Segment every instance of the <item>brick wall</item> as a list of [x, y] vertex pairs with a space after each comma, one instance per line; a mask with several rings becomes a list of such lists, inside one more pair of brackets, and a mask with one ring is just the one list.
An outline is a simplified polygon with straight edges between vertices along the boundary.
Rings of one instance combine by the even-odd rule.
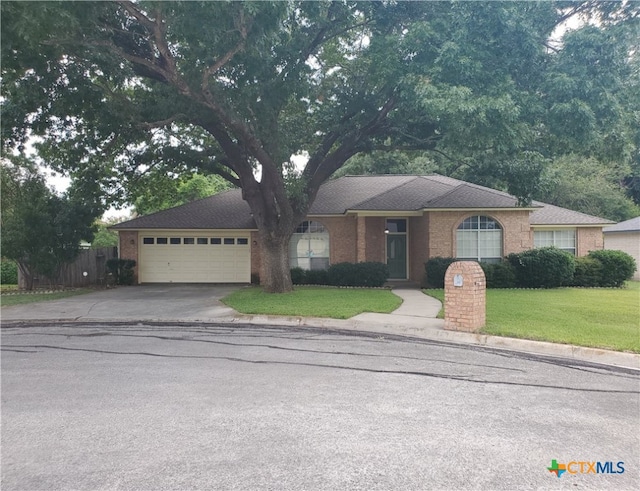
[[[342, 216], [340, 217], [322, 217], [313, 219], [324, 224], [330, 235], [330, 264], [342, 262], [376, 261], [386, 263], [386, 250], [385, 217], [368, 217]], [[454, 212], [428, 212], [419, 217], [408, 217], [409, 260], [408, 271], [410, 281], [422, 282], [424, 277], [424, 263], [432, 256], [452, 257], [456, 255], [456, 230], [461, 221], [470, 216], [478, 214], [478, 212], [452, 211]], [[533, 246], [533, 236], [530, 228], [528, 211], [515, 210], [484, 213], [498, 221], [503, 227], [503, 253], [519, 252], [529, 249]]]
[[579, 256], [584, 256], [593, 250], [599, 250], [604, 248], [604, 238], [601, 228], [576, 228], [576, 235], [577, 246], [576, 255]]
[[439, 211], [429, 212], [428, 230], [429, 234], [429, 257], [456, 257], [456, 231], [459, 224], [468, 217], [480, 214], [488, 216], [499, 222], [503, 229], [503, 255], [520, 252], [533, 248], [533, 234], [530, 229], [529, 216], [529, 210], [515, 210], [513, 211], [471, 212], [461, 211]]
[[356, 256], [357, 262], [361, 262], [366, 261], [366, 217], [357, 216], [356, 220], [357, 222], [356, 245]]
[[418, 217], [409, 217], [409, 280], [415, 282], [422, 283], [424, 279], [424, 263], [429, 259], [429, 214]]
[[386, 234], [384, 233], [385, 227], [385, 217], [367, 217], [367, 231], [366, 238], [367, 250], [366, 261], [372, 261], [386, 263]]
[[356, 240], [357, 234], [357, 220], [356, 216], [343, 216], [339, 217], [332, 217], [310, 218], [313, 220], [323, 224], [329, 232], [330, 242], [330, 264], [334, 264], [342, 262], [357, 262], [357, 244]]
[[131, 259], [136, 261], [136, 265], [134, 268], [134, 284], [138, 283], [138, 266], [139, 260], [138, 253], [139, 247], [138, 243], [139, 239], [139, 235], [137, 231], [119, 231], [119, 247], [118, 251], [120, 259]]
[[[475, 331], [486, 325], [486, 280], [483, 270], [477, 262], [471, 261], [459, 261], [452, 264], [447, 270], [445, 277], [445, 329], [465, 331]], [[454, 278], [458, 274], [462, 279], [462, 284], [456, 286]]]

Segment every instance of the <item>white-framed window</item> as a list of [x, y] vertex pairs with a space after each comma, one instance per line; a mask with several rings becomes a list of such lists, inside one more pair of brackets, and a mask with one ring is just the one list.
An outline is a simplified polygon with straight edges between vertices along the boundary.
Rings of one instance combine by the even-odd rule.
[[477, 215], [467, 218], [459, 225], [456, 234], [457, 249], [456, 254], [456, 258], [488, 262], [499, 262], [502, 257], [502, 229], [496, 220], [489, 217]]
[[329, 268], [329, 254], [330, 250], [329, 239], [329, 234], [324, 225], [319, 222], [313, 221], [302, 221], [298, 226], [290, 241], [289, 248], [290, 267], [299, 267], [306, 270], [320, 270]]
[[543, 247], [548, 247], [552, 246], [568, 252], [574, 255], [576, 254], [576, 229], [554, 229], [552, 230], [534, 230], [534, 247], [538, 248]]

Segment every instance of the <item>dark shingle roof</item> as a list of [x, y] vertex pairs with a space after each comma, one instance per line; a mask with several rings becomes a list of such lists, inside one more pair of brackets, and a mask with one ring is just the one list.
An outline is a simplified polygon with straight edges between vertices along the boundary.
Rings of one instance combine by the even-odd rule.
[[351, 209], [377, 196], [382, 195], [397, 187], [413, 180], [416, 176], [395, 176], [381, 175], [379, 176], [347, 176], [329, 181], [322, 185], [310, 210], [309, 214], [319, 215], [330, 214], [343, 214], [346, 210]]
[[516, 198], [506, 193], [451, 178], [436, 175], [428, 176], [383, 175], [379, 176], [346, 176], [330, 182], [322, 186], [309, 214], [344, 214], [347, 210], [360, 211], [413, 211], [437, 208], [513, 208], [517, 206]]
[[[401, 175], [380, 175], [376, 176], [347, 176], [332, 180], [322, 185], [308, 215], [342, 215], [349, 211], [416, 211], [432, 209], [492, 209], [501, 208], [512, 209], [517, 207], [517, 201], [515, 197], [503, 192], [447, 177], [436, 175], [423, 176]], [[200, 200], [115, 225], [113, 229], [257, 229], [248, 205], [243, 199], [241, 189], [235, 189]], [[531, 215], [531, 225], [604, 225], [614, 222], [535, 201], [529, 209], [535, 209]]]
[[242, 198], [241, 189], [233, 189], [210, 197], [198, 200], [179, 206], [158, 212], [115, 225], [113, 229], [252, 229], [256, 228], [249, 206]]
[[640, 217], [636, 217], [605, 228], [603, 229], [603, 233], [628, 232], [636, 232], [640, 231]]
[[533, 204], [542, 207], [533, 212], [530, 216], [530, 225], [605, 225], [613, 223], [612, 221], [559, 207], [541, 202], [534, 201]]
[[454, 188], [444, 195], [428, 203], [428, 208], [514, 208], [518, 206], [518, 202], [516, 198], [505, 193], [474, 185], [463, 183]]

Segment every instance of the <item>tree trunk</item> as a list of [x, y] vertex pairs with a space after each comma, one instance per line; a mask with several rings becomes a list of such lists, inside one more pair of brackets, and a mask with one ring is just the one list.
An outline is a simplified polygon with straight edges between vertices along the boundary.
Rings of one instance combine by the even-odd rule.
[[260, 282], [265, 292], [270, 293], [287, 293], [293, 290], [291, 279], [289, 261], [289, 242], [291, 237], [291, 233], [282, 235], [277, 233], [260, 233], [261, 255], [262, 266]]

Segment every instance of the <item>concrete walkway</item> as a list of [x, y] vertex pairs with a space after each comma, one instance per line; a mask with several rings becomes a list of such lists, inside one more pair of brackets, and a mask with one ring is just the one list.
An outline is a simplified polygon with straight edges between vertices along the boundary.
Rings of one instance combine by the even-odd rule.
[[310, 327], [378, 334], [382, 336], [402, 336], [450, 343], [475, 345], [579, 360], [640, 369], [640, 355], [592, 348], [445, 330], [443, 320], [436, 317], [442, 306], [439, 301], [422, 293], [419, 289], [406, 286], [395, 286], [392, 291], [403, 299], [402, 305], [390, 314], [363, 313], [346, 320], [310, 317], [293, 317], [240, 314], [218, 301], [236, 289], [237, 285], [148, 285], [132, 287], [123, 287], [54, 301], [1, 308], [2, 325], [35, 322], [148, 322], [177, 323], [192, 322]]

